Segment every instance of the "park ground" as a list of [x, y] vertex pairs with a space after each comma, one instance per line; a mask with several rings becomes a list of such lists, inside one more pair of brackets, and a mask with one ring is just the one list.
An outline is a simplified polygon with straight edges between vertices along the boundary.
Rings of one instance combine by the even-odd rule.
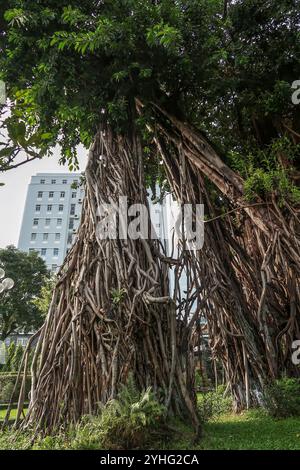
[[209, 422], [204, 425], [204, 435], [199, 444], [191, 447], [191, 436], [188, 440], [188, 430], [184, 433], [182, 438], [173, 442], [169, 448], [180, 449], [221, 450], [300, 450], [300, 418], [296, 417], [281, 419], [275, 419], [269, 416], [263, 410], [252, 410], [238, 414], [230, 413], [222, 415]]
[[[164, 449], [199, 450], [300, 450], [300, 418], [293, 417], [284, 419], [275, 419], [267, 415], [261, 410], [251, 410], [240, 414], [226, 413], [210, 421], [204, 425], [204, 435], [198, 444], [193, 443], [193, 433], [191, 428], [180, 423], [174, 423], [173, 426], [177, 428], [175, 435], [176, 437], [169, 441], [154, 447]], [[0, 433], [0, 449], [7, 449], [8, 447], [4, 435]], [[4, 418], [5, 411], [0, 410], [0, 420]]]

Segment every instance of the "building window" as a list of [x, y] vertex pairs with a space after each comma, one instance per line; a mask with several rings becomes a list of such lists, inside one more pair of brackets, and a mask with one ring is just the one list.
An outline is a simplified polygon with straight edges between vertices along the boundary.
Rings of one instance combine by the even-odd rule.
[[54, 248], [53, 251], [53, 255], [54, 257], [58, 257], [59, 251], [59, 249], [58, 248]]
[[36, 205], [35, 207], [35, 211], [38, 212], [40, 212], [41, 208], [41, 206], [40, 205]]
[[36, 219], [36, 217], [33, 221], [33, 225], [36, 226], [38, 226], [39, 219]]
[[55, 241], [60, 241], [60, 233], [56, 233], [55, 236]]
[[64, 191], [60, 193], [60, 197], [61, 199], [65, 198], [65, 192]]
[[51, 270], [54, 271], [58, 270], [57, 269], [57, 264], [52, 264]]
[[59, 205], [59, 212], [63, 212], [64, 206], [63, 205]]
[[62, 220], [63, 219], [59, 218], [57, 220], [57, 225], [58, 227], [62, 225]]
[[67, 184], [67, 180], [65, 178], [62, 182], [63, 184]]
[[43, 236], [43, 241], [47, 241], [48, 239], [48, 233], [44, 233]]
[[46, 256], [46, 252], [47, 252], [46, 248], [42, 248], [41, 251], [41, 256]]
[[31, 241], [35, 241], [36, 239], [37, 234], [35, 233], [31, 233]]
[[49, 193], [49, 198], [52, 199], [53, 199], [54, 195], [54, 192], [52, 191], [50, 192]]
[[70, 213], [71, 215], [75, 215], [76, 204], [75, 206], [75, 204], [71, 204], [71, 208]]
[[47, 211], [50, 212], [52, 211], [52, 205], [47, 205]]
[[50, 226], [50, 220], [51, 219], [47, 218], [45, 220], [45, 226]]
[[70, 219], [69, 224], [69, 229], [73, 229], [74, 227], [74, 219]]
[[38, 199], [41, 199], [43, 197], [43, 193], [44, 192], [40, 191], [38, 193]]
[[56, 184], [56, 179], [52, 179], [51, 182], [51, 184]]
[[68, 245], [72, 244], [73, 238], [72, 237], [72, 233], [69, 233], [68, 236], [67, 244], [70, 244]]
[[45, 184], [45, 179], [41, 179], [40, 182], [40, 184]]
[[76, 192], [72, 192], [72, 199], [76, 199], [77, 195], [77, 193]]

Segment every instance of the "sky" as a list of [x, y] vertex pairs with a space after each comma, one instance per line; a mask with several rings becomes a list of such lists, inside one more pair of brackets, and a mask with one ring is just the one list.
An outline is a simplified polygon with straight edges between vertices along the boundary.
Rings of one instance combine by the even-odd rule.
[[[27, 190], [31, 177], [37, 173], [42, 173], [69, 172], [68, 167], [59, 165], [59, 149], [55, 149], [54, 155], [50, 157], [28, 163], [18, 168], [0, 174], [0, 182], [6, 184], [0, 187], [0, 249], [12, 244], [17, 246], [26, 198]], [[83, 171], [86, 165], [87, 153], [87, 149], [79, 148], [78, 152], [80, 171]]]

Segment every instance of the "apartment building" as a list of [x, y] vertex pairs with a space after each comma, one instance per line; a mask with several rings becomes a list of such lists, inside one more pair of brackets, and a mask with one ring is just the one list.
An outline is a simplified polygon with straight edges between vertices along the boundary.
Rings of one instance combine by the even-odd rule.
[[80, 180], [80, 174], [76, 173], [39, 173], [32, 177], [28, 189], [20, 234], [18, 246], [19, 249], [26, 252], [35, 251], [44, 259], [49, 270], [56, 272], [63, 262], [65, 257], [73, 242], [80, 220], [84, 190], [79, 186]]

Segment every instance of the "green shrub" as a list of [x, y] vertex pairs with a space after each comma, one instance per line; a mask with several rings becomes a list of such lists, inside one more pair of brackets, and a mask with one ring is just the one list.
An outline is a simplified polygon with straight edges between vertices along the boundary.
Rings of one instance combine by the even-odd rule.
[[9, 402], [13, 392], [14, 387], [14, 383], [12, 381], [8, 381], [2, 388], [0, 394], [0, 400], [5, 403], [7, 403]]
[[203, 422], [213, 419], [225, 413], [232, 411], [232, 400], [231, 396], [225, 396], [225, 386], [219, 386], [216, 391], [204, 393], [198, 395], [198, 410], [200, 418]]
[[18, 371], [21, 364], [22, 359], [24, 352], [24, 350], [21, 344], [20, 344], [16, 347], [14, 355], [11, 361], [11, 371]]
[[[17, 373], [10, 373], [6, 372], [4, 373], [0, 373], [0, 403], [7, 403], [10, 399], [12, 395], [9, 395], [9, 391], [13, 392], [13, 390], [17, 377]], [[25, 399], [27, 399], [30, 389], [31, 383], [31, 379], [29, 376], [26, 378], [25, 393]], [[21, 385], [21, 377], [20, 379], [15, 392], [13, 396], [13, 400], [15, 403], [18, 399], [19, 394]]]
[[32, 443], [32, 435], [30, 432], [26, 432], [22, 431], [22, 432], [15, 431], [11, 429], [7, 429], [3, 431], [0, 429], [0, 450], [30, 450]]
[[266, 410], [272, 417], [283, 418], [291, 416], [300, 416], [300, 380], [293, 378], [283, 378], [266, 385], [263, 394], [263, 399]]
[[131, 378], [126, 385], [122, 387], [116, 399], [112, 400], [99, 410], [98, 416], [84, 416], [76, 426], [71, 426], [67, 433], [41, 439], [35, 444], [34, 448], [43, 450], [71, 448], [75, 450], [84, 449], [126, 449], [143, 448], [149, 446], [152, 441], [156, 439], [157, 433], [161, 432], [163, 425], [163, 417], [165, 413], [165, 409], [156, 399], [150, 388], [143, 392], [139, 392], [136, 388]]
[[12, 370], [12, 364], [13, 358], [15, 354], [16, 346], [14, 342], [11, 342], [9, 346], [6, 349], [6, 362], [3, 367], [3, 371], [11, 372]]

